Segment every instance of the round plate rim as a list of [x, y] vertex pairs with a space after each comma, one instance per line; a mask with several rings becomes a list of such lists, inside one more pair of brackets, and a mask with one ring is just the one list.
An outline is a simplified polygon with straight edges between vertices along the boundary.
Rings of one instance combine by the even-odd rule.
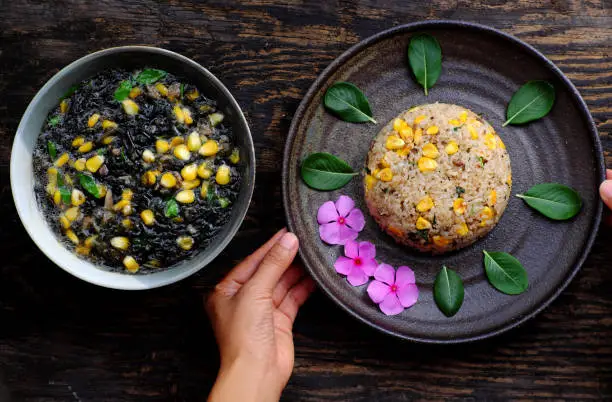
[[[357, 43], [337, 57], [316, 79], [310, 87], [300, 103], [292, 119], [283, 153], [282, 182], [283, 205], [289, 230], [294, 232], [296, 227], [295, 220], [289, 210], [288, 188], [289, 184], [288, 166], [290, 153], [297, 134], [297, 127], [313, 98], [325, 81], [347, 61], [355, 55], [373, 44], [396, 35], [415, 31], [419, 29], [442, 28], [468, 29], [494, 35], [511, 42], [523, 48], [545, 64], [563, 83], [579, 106], [579, 111], [589, 128], [588, 132], [592, 139], [601, 182], [605, 179], [605, 165], [602, 146], [595, 123], [584, 100], [575, 86], [555, 64], [534, 47], [512, 35], [492, 27], [476, 23], [446, 20], [431, 20], [406, 24], [384, 30]], [[476, 335], [450, 339], [433, 339], [408, 335], [387, 329], [362, 317], [331, 292], [324, 282], [317, 280], [301, 249], [299, 253], [309, 274], [314, 277], [319, 287], [340, 307], [361, 322], [386, 334], [411, 341], [432, 344], [453, 344], [471, 342], [496, 336], [519, 326], [537, 315], [552, 303], [566, 288], [583, 265], [595, 241], [601, 221], [603, 210], [602, 202], [598, 201], [595, 216], [591, 226], [591, 233], [577, 262], [554, 293], [529, 313], [519, 317], [496, 329]]]

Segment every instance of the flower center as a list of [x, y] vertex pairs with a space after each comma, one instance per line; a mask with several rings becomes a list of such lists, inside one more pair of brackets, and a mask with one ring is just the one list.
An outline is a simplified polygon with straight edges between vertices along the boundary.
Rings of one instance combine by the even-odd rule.
[[343, 217], [339, 217], [337, 222], [342, 225], [343, 224], [345, 224], [345, 218]]
[[354, 264], [359, 266], [362, 265], [362, 261], [360, 257], [356, 257], [355, 259], [354, 257]]
[[395, 293], [396, 291], [397, 293], [398, 288], [396, 284], [392, 284], [390, 288], [391, 292]]

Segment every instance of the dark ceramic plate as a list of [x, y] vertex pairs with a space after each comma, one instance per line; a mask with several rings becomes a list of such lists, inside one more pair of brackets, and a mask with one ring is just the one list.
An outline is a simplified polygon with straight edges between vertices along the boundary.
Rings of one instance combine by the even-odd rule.
[[[283, 196], [289, 227], [301, 240], [300, 253], [310, 273], [326, 293], [337, 303], [360, 320], [384, 332], [411, 340], [436, 343], [464, 342], [496, 335], [517, 325], [532, 317], [544, 308], [567, 286], [584, 261], [591, 247], [599, 225], [602, 209], [596, 190], [604, 177], [603, 155], [595, 126], [584, 102], [575, 88], [560, 70], [535, 49], [513, 37], [491, 28], [467, 23], [434, 21], [406, 25], [391, 29], [369, 38], [353, 47], [336, 59], [317, 79], [304, 98], [293, 119], [284, 155], [283, 178]], [[437, 101], [462, 105], [478, 113], [494, 126], [506, 144], [511, 158], [514, 194], [523, 192], [536, 183], [559, 182], [575, 188], [582, 196], [585, 205], [578, 217], [566, 222], [552, 222], [530, 209], [518, 198], [512, 197], [500, 223], [488, 236], [469, 247], [449, 255], [433, 256], [416, 253], [398, 245], [382, 231], [367, 213], [360, 179], [355, 179], [342, 189], [332, 192], [319, 192], [308, 188], [300, 179], [299, 164], [309, 153], [323, 151], [338, 155], [356, 169], [362, 169], [371, 140], [388, 121], [411, 106]], [[315, 212], [324, 201], [337, 199], [340, 194], [350, 195], [366, 215], [366, 226], [358, 238], [373, 242], [377, 248], [377, 259], [394, 265], [409, 265], [414, 269], [421, 293], [418, 303], [397, 316], [387, 317], [368, 298], [365, 286], [353, 288], [334, 271], [333, 264], [343, 248], [323, 244], [319, 238]], [[512, 95], [526, 80], [546, 79], [555, 85], [557, 98], [553, 110], [545, 118], [527, 125], [502, 128], [506, 106]], [[412, 35], [418, 31], [434, 35], [442, 45], [443, 69], [439, 80], [426, 97], [410, 74], [407, 64], [406, 48]], [[325, 90], [335, 81], [351, 81], [367, 93], [377, 124], [353, 124], [341, 121], [324, 110], [322, 100]], [[530, 283], [527, 292], [517, 296], [508, 296], [497, 291], [487, 282], [483, 265], [483, 250], [509, 252], [521, 261], [528, 272]], [[461, 310], [453, 318], [446, 318], [436, 307], [432, 293], [433, 280], [443, 264], [460, 272], [465, 284], [465, 299]]]

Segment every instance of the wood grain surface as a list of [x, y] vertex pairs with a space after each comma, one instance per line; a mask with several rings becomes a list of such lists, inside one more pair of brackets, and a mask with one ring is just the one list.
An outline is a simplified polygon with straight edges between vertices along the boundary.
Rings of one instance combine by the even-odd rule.
[[[537, 0], [493, 1], [443, 0], [430, 2], [390, 0], [274, 1], [232, 2], [216, 1], [90, 0], [86, 1], [0, 0], [0, 401], [204, 401], [215, 377], [219, 356], [202, 306], [202, 297], [220, 276], [284, 223], [280, 190], [280, 174], [283, 145], [293, 113], [312, 81], [339, 54], [358, 41], [387, 28], [423, 19], [456, 19], [487, 24], [513, 34], [535, 46], [560, 67], [580, 90], [597, 124], [605, 149], [609, 168], [612, 163], [612, 0]], [[14, 132], [29, 101], [46, 80], [68, 63], [95, 50], [127, 44], [154, 45], [182, 53], [207, 67], [231, 89], [248, 117], [256, 143], [258, 163], [256, 192], [246, 222], [228, 249], [206, 270], [173, 286], [145, 292], [120, 292], [95, 287], [70, 276], [50, 262], [31, 241], [17, 217], [10, 192], [9, 161]], [[612, 229], [603, 226], [592, 253], [578, 276], [560, 298], [534, 320], [500, 337], [472, 344], [447, 347], [417, 345], [389, 338], [355, 321], [319, 292], [302, 309], [295, 326], [296, 368], [282, 399], [289, 401], [512, 400], [612, 400]]]

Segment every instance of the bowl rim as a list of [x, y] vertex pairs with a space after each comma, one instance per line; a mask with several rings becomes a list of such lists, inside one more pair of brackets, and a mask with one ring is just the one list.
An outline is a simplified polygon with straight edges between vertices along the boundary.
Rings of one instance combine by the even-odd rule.
[[[577, 89], [559, 68], [542, 53], [533, 46], [510, 34], [490, 26], [469, 22], [449, 20], [429, 20], [405, 24], [384, 30], [362, 40], [349, 48], [330, 63], [318, 76], [302, 99], [294, 115], [290, 126], [283, 153], [282, 182], [283, 205], [289, 229], [293, 232], [296, 228], [295, 220], [289, 209], [290, 202], [288, 192], [290, 178], [288, 173], [290, 160], [289, 156], [297, 135], [297, 129], [313, 99], [324, 83], [340, 68], [355, 55], [372, 45], [399, 34], [414, 32], [420, 29], [442, 28], [459, 29], [470, 29], [481, 33], [495, 36], [511, 42], [525, 50], [547, 66], [565, 86], [577, 103], [579, 111], [589, 129], [589, 134], [593, 142], [593, 150], [599, 171], [600, 181], [604, 181], [606, 172], [602, 146], [594, 120], [584, 100]], [[386, 329], [354, 312], [345, 302], [335, 295], [325, 283], [320, 281], [308, 262], [305, 254], [300, 248], [299, 253], [307, 270], [327, 296], [351, 316], [363, 323], [387, 335], [419, 343], [434, 344], [452, 344], [472, 342], [497, 336], [519, 326], [539, 314], [553, 302], [567, 287], [581, 268], [594, 244], [601, 222], [603, 211], [603, 202], [598, 200], [592, 230], [576, 263], [555, 292], [532, 311], [489, 332], [460, 338], [446, 339], [434, 339], [407, 335]]]
[[[53, 263], [72, 275], [84, 281], [106, 288], [122, 290], [147, 290], [175, 283], [199, 271], [215, 259], [228, 245], [238, 231], [248, 211], [252, 198], [255, 186], [256, 160], [253, 139], [248, 123], [240, 106], [226, 86], [213, 74], [207, 69], [193, 60], [173, 51], [153, 46], [130, 45], [107, 48], [86, 55], [75, 60], [61, 69], [48, 80], [38, 91], [29, 103], [22, 116], [13, 140], [13, 145], [11, 149], [10, 174], [11, 191], [16, 209], [21, 222], [29, 236], [36, 245]], [[247, 186], [241, 190], [246, 193], [245, 203], [241, 210], [235, 212], [233, 223], [228, 221], [230, 228], [224, 237], [208, 255], [197, 265], [173, 268], [156, 273], [140, 275], [129, 275], [122, 273], [107, 271], [98, 267], [90, 261], [78, 258], [80, 262], [100, 272], [107, 279], [101, 280], [98, 276], [94, 278], [58, 258], [54, 251], [60, 247], [66, 249], [59, 241], [51, 246], [43, 246], [38, 240], [38, 235], [33, 225], [38, 219], [34, 217], [30, 217], [26, 210], [26, 206], [18, 202], [17, 187], [17, 171], [21, 164], [14, 156], [19, 145], [19, 139], [25, 135], [25, 120], [33, 111], [44, 95], [59, 81], [72, 74], [73, 69], [103, 57], [110, 55], [125, 52], [138, 52], [162, 55], [176, 60], [193, 68], [201, 74], [225, 96], [231, 108], [236, 110], [237, 117], [245, 127], [247, 148], [243, 151], [248, 153], [252, 163], [244, 178], [247, 182]], [[161, 275], [159, 279], [154, 278]]]

